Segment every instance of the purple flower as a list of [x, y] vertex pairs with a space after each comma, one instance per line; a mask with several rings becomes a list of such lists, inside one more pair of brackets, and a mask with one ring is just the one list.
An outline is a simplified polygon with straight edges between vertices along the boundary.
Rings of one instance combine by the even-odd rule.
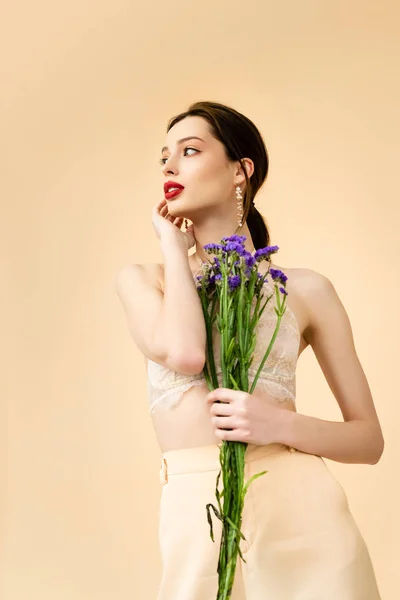
[[231, 235], [233, 236], [224, 237], [223, 236], [222, 241], [227, 242], [232, 242], [241, 244], [245, 242], [246, 238], [246, 236]]
[[283, 284], [287, 281], [287, 277], [280, 269], [276, 269], [270, 268], [270, 270], [269, 271], [273, 280]]
[[286, 288], [280, 287], [279, 289], [284, 295], [288, 295], [288, 292], [284, 289]]
[[214, 262], [215, 266], [219, 269], [221, 265], [220, 264], [220, 259], [219, 261], [218, 257], [214, 257]]
[[241, 281], [239, 274], [234, 276], [228, 277], [228, 284], [231, 291], [235, 290], [234, 289], [240, 285]]
[[256, 262], [255, 258], [250, 254], [252, 253], [246, 253], [245, 260], [245, 264], [249, 267], [251, 268], [255, 263]]
[[273, 246], [267, 246], [263, 248], [257, 249], [254, 254], [254, 259], [255, 257], [256, 261], [261, 260], [265, 256], [269, 257], [268, 256], [278, 251], [279, 247], [277, 245]]
[[224, 248], [225, 253], [226, 252], [237, 252], [239, 255], [243, 255], [246, 251], [243, 246], [239, 243], [235, 241], [229, 241]]
[[225, 247], [223, 245], [215, 243], [210, 243], [203, 246], [204, 250], [209, 251], [209, 253], [212, 253], [219, 250], [221, 250]]

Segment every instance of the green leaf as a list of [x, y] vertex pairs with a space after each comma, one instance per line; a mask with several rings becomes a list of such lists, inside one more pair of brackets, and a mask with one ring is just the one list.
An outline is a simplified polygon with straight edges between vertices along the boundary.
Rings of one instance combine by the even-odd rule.
[[219, 520], [223, 521], [222, 517], [216, 508], [210, 503], [206, 505], [207, 517], [208, 522], [210, 526], [210, 536], [212, 540], [213, 542], [214, 540], [212, 519], [210, 509], [212, 509]]
[[231, 357], [232, 354], [235, 347], [235, 337], [232, 337], [232, 338], [228, 347], [226, 355], [226, 362], [230, 361]]
[[222, 510], [221, 499], [223, 496], [223, 489], [222, 492], [219, 492], [218, 487], [221, 474], [221, 470], [220, 470], [217, 477], [216, 484], [216, 492], [215, 492], [217, 500], [219, 511], [221, 515], [223, 511]]
[[233, 384], [233, 389], [238, 390], [240, 389], [238, 384], [234, 378], [232, 374], [233, 373], [229, 373], [229, 375], [230, 379]]
[[246, 539], [244, 535], [239, 529], [226, 514], [225, 517], [224, 517], [234, 530], [236, 530], [236, 531], [241, 538], [246, 541]]
[[237, 549], [240, 557], [244, 563], [245, 562], [247, 565], [247, 561], [244, 558], [242, 552], [240, 548], [240, 545], [238, 545]]
[[245, 496], [251, 483], [256, 479], [261, 476], [267, 473], [269, 471], [265, 470], [267, 471], [263, 471], [257, 474], [256, 474], [250, 478], [244, 487], [244, 496]]

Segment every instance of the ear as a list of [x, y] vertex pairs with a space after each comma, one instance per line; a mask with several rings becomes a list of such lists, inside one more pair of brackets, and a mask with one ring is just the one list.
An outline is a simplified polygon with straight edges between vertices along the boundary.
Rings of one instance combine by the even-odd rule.
[[[243, 163], [247, 173], [248, 178], [251, 179], [250, 178], [254, 172], [254, 164], [252, 160], [248, 158], [242, 158], [242, 163]], [[238, 161], [237, 165], [237, 169], [235, 174], [238, 179], [239, 177], [239, 182], [241, 183], [245, 182], [245, 176], [244, 171], [242, 166]]]

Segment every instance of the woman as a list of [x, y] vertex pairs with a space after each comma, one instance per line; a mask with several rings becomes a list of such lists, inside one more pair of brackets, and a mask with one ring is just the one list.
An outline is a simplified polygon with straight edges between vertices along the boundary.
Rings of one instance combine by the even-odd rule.
[[[310, 269], [269, 266], [287, 273], [287, 306], [275, 345], [253, 394], [219, 388], [210, 393], [201, 374], [205, 360], [206, 334], [202, 310], [196, 287], [196, 274], [210, 257], [202, 246], [235, 233], [246, 236], [245, 247], [249, 251], [269, 245], [269, 231], [253, 200], [268, 174], [268, 155], [261, 134], [249, 119], [226, 105], [200, 101], [170, 121], [161, 158], [165, 198], [153, 208], [153, 225], [160, 242], [165, 263], [127, 266], [121, 270], [117, 279], [117, 290], [126, 312], [131, 333], [147, 364], [149, 401], [155, 430], [162, 452], [161, 473], [160, 542], [164, 570], [157, 600], [214, 600], [217, 592], [217, 566], [221, 528], [215, 519], [216, 543], [211, 540], [205, 505], [214, 502], [221, 439], [247, 442], [245, 479], [265, 469], [269, 472], [252, 483], [245, 500], [242, 529], [246, 538], [240, 544], [245, 561], [238, 560], [232, 600], [378, 600], [380, 596], [368, 550], [350, 511], [345, 491], [324, 463], [323, 457], [345, 463], [377, 464], [385, 444], [370, 390], [355, 350], [350, 323], [333, 285], [326, 277]], [[345, 422], [329, 422], [299, 414], [295, 405], [295, 372], [298, 357], [310, 344], [342, 412]], [[263, 355], [276, 321], [273, 310], [261, 320], [257, 332], [256, 360]], [[193, 223], [186, 231], [180, 230], [186, 217]], [[195, 246], [195, 252], [188, 257], [188, 250]]]

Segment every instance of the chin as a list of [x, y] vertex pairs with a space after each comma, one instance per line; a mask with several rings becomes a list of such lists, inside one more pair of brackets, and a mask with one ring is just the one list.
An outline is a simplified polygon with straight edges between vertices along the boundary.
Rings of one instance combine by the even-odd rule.
[[184, 209], [185, 211], [184, 207], [188, 205], [187, 204], [184, 199], [178, 197], [175, 199], [167, 200], [168, 209], [172, 215], [176, 213], [179, 217], [178, 213], [181, 213]]
[[175, 210], [179, 210], [179, 208], [182, 204], [178, 198], [177, 199], [167, 200], [168, 209], [173, 211]]

